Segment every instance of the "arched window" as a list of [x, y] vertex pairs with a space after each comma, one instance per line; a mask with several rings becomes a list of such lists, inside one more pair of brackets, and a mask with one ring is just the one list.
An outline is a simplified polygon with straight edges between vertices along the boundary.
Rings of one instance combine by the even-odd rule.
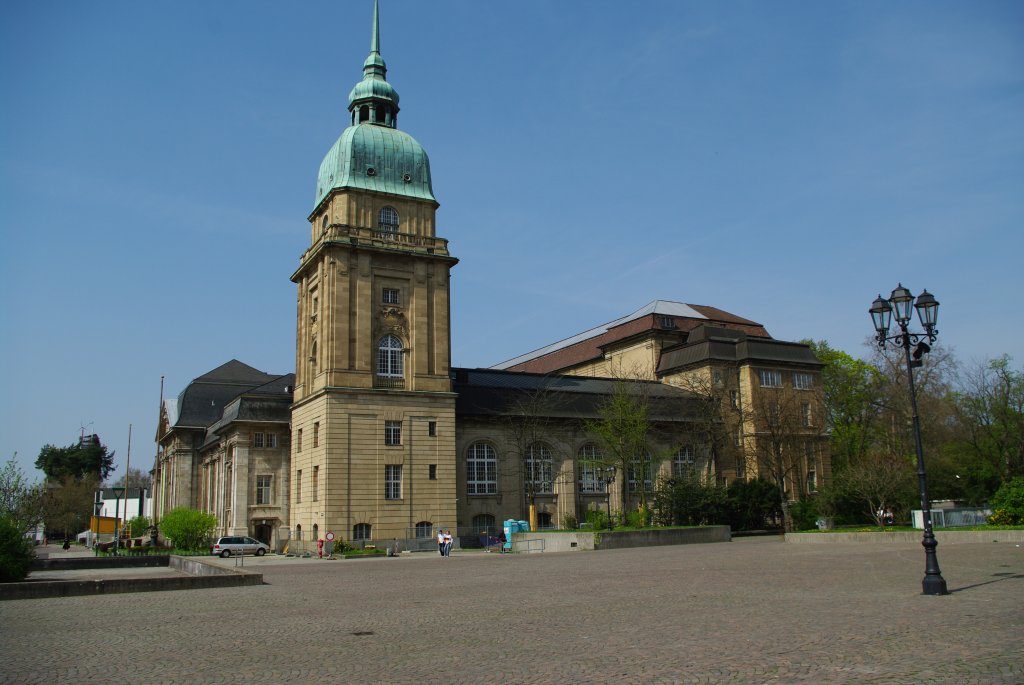
[[490, 514], [479, 514], [473, 517], [472, 522], [473, 532], [477, 534], [488, 534], [497, 532], [495, 525], [495, 517]]
[[375, 108], [374, 118], [375, 116], [375, 123], [385, 123], [386, 108], [382, 105], [377, 105]]
[[678, 450], [673, 459], [672, 471], [674, 477], [681, 477], [689, 474], [693, 470], [695, 463], [695, 458], [694, 449], [690, 446], [684, 446]]
[[386, 335], [381, 340], [378, 347], [378, 362], [377, 375], [382, 377], [391, 378], [404, 378], [403, 357], [403, 346], [401, 340], [393, 335]]
[[352, 539], [354, 541], [366, 541], [371, 539], [371, 525], [367, 523], [360, 523], [353, 526]]
[[552, 517], [551, 513], [543, 512], [539, 512], [537, 515], [537, 521], [538, 529], [550, 529], [554, 528]]
[[369, 107], [366, 105], [364, 105], [359, 108], [359, 123], [361, 123], [369, 120]]
[[319, 540], [319, 535], [318, 524], [314, 524], [313, 527], [312, 531], [313, 537], [313, 541], [315, 541]]
[[326, 232], [328, 224], [328, 216], [325, 214], [323, 217], [321, 225], [322, 233]]
[[421, 521], [416, 524], [415, 529], [415, 537], [418, 539], [430, 539], [433, 535], [433, 526], [431, 521]]
[[527, 492], [531, 491], [535, 494], [550, 494], [553, 490], [552, 465], [552, 459], [550, 450], [544, 443], [536, 442], [528, 446], [525, 464]]
[[475, 495], [497, 494], [497, 461], [495, 451], [491, 445], [483, 442], [477, 442], [470, 445], [467, 454], [467, 494]]
[[393, 207], [385, 206], [380, 209], [378, 215], [378, 231], [385, 233], [398, 233], [400, 222], [398, 213]]
[[593, 444], [586, 444], [580, 448], [578, 455], [579, 471], [579, 491], [582, 493], [596, 493], [603, 492], [598, 476], [599, 461], [603, 456], [599, 448]]
[[311, 351], [309, 359], [311, 366], [311, 371], [315, 372], [317, 364], [317, 341], [314, 339], [311, 346]]
[[295, 526], [295, 539], [298, 540], [302, 540], [302, 528], [301, 524]]

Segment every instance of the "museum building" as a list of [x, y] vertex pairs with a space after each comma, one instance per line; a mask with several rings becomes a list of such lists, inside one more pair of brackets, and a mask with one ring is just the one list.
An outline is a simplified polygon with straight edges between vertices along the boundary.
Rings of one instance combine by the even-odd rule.
[[[762, 324], [711, 307], [658, 300], [631, 314], [485, 370], [451, 367], [450, 283], [457, 260], [438, 231], [428, 155], [415, 139], [398, 128], [399, 95], [387, 80], [375, 4], [369, 55], [348, 99], [348, 124], [320, 164], [310, 222], [310, 242], [291, 278], [297, 289], [295, 374], [272, 375], [233, 361], [194, 380], [178, 397], [161, 406], [155, 469], [156, 515], [182, 505], [215, 513], [223, 534], [251, 534], [277, 547], [303, 548], [330, 532], [346, 541], [429, 540], [440, 527], [466, 538], [498, 529], [504, 519], [533, 517], [537, 527], [558, 527], [595, 510], [627, 511], [642, 503], [660, 478], [693, 474], [713, 483], [764, 476], [783, 483], [792, 500], [815, 491], [830, 473], [820, 393], [820, 363], [806, 344], [773, 340]], [[609, 483], [602, 443], [592, 429], [609, 400], [624, 393], [645, 403], [651, 426], [648, 446], [628, 470]]]

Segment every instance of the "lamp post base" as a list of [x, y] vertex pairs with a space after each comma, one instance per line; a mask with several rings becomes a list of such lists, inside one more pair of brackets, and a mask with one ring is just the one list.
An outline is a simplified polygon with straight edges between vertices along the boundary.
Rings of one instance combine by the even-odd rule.
[[941, 575], [935, 576], [930, 576], [926, 575], [922, 583], [922, 595], [945, 595], [949, 594], [945, 580]]

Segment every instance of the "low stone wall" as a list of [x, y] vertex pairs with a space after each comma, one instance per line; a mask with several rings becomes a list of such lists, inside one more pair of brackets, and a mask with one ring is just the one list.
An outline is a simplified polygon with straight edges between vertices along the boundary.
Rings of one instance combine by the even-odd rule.
[[84, 556], [61, 558], [37, 558], [33, 560], [31, 570], [79, 570], [165, 567], [169, 565], [170, 554], [162, 555], [140, 556], [102, 556], [90, 557]]
[[595, 532], [599, 537], [594, 549], [602, 550], [655, 546], [726, 542], [731, 542], [731, 531], [729, 526], [705, 526], [694, 528], [676, 528], [627, 531]]
[[[881, 531], [877, 532], [857, 532], [785, 533], [786, 543], [817, 544], [863, 542], [870, 543], [892, 543], [921, 544], [923, 531]], [[962, 531], [952, 531], [944, 530], [935, 532], [936, 540], [941, 544], [999, 542], [1003, 543], [1024, 543], [1024, 530]]]
[[[260, 585], [264, 583], [262, 573], [224, 568], [205, 563], [200, 559], [173, 555], [160, 557], [123, 557], [120, 566], [82, 566], [82, 562], [98, 561], [103, 558], [92, 559], [87, 557], [61, 560], [38, 560], [52, 562], [46, 570], [72, 570], [112, 568], [131, 568], [167, 566], [191, 575], [142, 577], [138, 578], [103, 578], [91, 580], [65, 580], [31, 581], [0, 584], [0, 600], [7, 600], [156, 591], [181, 590]], [[141, 563], [161, 559], [163, 564]]]
[[[731, 540], [731, 534], [728, 526], [708, 526], [695, 528], [674, 528], [631, 531], [530, 532], [513, 534], [513, 551], [536, 551], [557, 552], [612, 549], [719, 542], [727, 542]], [[544, 550], [538, 549], [538, 544], [528, 544], [528, 541], [540, 541]]]

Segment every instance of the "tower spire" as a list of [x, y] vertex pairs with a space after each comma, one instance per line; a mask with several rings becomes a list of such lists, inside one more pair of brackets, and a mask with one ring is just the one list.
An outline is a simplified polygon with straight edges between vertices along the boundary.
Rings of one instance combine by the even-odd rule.
[[387, 67], [380, 53], [379, 0], [374, 0], [374, 8], [371, 35], [370, 52], [363, 65], [363, 78], [352, 90], [349, 95], [349, 110], [352, 116], [352, 124], [368, 123], [395, 128], [397, 124], [397, 118], [399, 97], [396, 91], [386, 80]]

